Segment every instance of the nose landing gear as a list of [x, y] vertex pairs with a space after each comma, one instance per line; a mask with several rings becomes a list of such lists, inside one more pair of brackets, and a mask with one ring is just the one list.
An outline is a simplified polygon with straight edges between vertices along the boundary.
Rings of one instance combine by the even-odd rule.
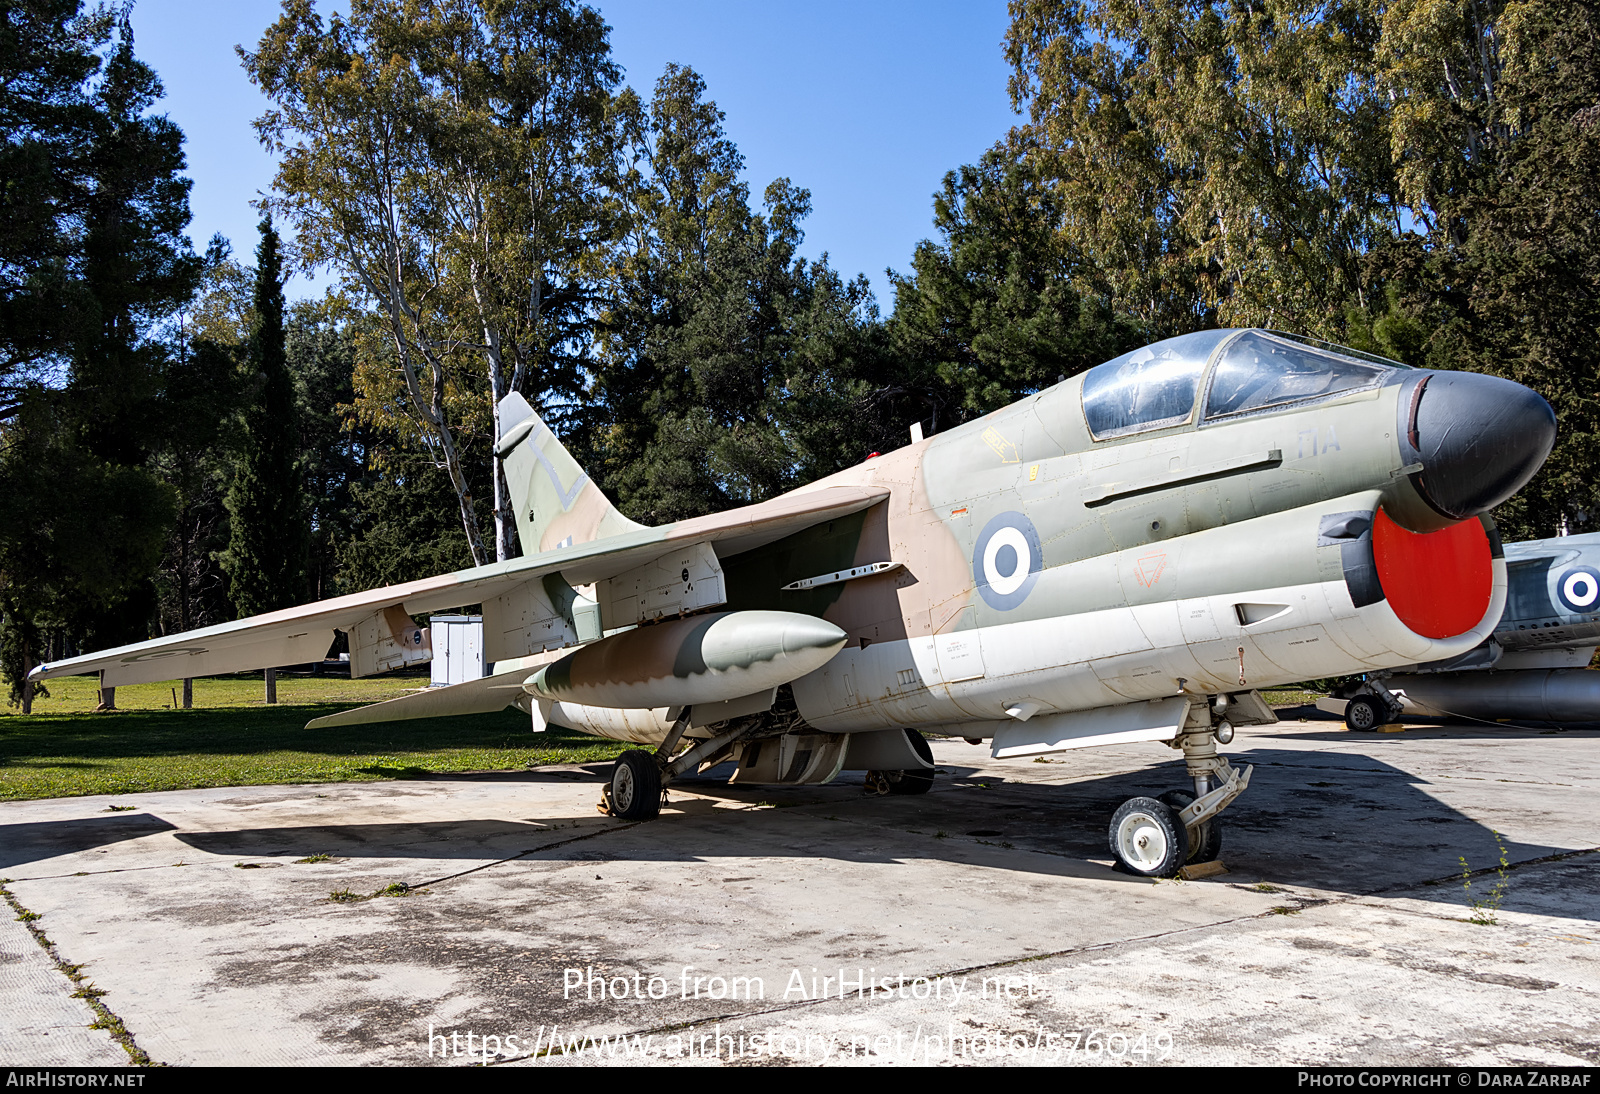
[[1142, 876], [1172, 878], [1188, 863], [1214, 862], [1220, 853], [1222, 837], [1218, 814], [1247, 788], [1254, 768], [1236, 769], [1217, 753], [1216, 745], [1231, 740], [1232, 728], [1225, 720], [1212, 726], [1203, 706], [1198, 708], [1200, 726], [1187, 724], [1172, 745], [1183, 748], [1189, 776], [1193, 779], [1194, 791], [1172, 790], [1157, 798], [1135, 797], [1123, 803], [1112, 817], [1109, 833], [1110, 850], [1123, 870]]

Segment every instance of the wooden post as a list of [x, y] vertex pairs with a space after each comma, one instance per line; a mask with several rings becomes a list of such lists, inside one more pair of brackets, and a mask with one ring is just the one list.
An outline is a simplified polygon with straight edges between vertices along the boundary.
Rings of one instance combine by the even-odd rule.
[[270, 705], [275, 705], [277, 701], [276, 692], [276, 668], [267, 668], [264, 673], [265, 683], [265, 702]]
[[193, 678], [186, 678], [183, 680], [182, 703], [182, 709], [192, 709], [193, 703]]

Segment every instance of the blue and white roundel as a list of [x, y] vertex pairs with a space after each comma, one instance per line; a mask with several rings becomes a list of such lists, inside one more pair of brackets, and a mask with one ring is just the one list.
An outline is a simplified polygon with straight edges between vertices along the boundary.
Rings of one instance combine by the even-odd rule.
[[1564, 571], [1557, 581], [1557, 594], [1562, 604], [1574, 613], [1591, 613], [1600, 608], [1600, 573], [1588, 566], [1575, 566]]
[[972, 561], [976, 587], [986, 603], [997, 610], [1010, 610], [1020, 605], [1032, 590], [1042, 566], [1042, 550], [1036, 528], [1026, 515], [1015, 511], [998, 514], [987, 523], [977, 538]]

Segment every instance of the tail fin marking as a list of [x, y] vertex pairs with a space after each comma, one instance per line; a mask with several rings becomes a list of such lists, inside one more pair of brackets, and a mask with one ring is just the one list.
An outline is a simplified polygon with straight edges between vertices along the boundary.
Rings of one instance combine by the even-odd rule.
[[501, 455], [524, 554], [533, 554], [642, 528], [618, 512], [522, 396], [513, 392], [500, 401], [500, 437], [495, 450]]

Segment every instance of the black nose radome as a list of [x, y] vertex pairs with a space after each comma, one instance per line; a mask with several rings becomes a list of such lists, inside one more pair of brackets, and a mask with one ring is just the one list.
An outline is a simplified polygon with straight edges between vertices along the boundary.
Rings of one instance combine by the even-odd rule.
[[1425, 499], [1444, 516], [1459, 520], [1489, 511], [1516, 493], [1534, 476], [1550, 452], [1556, 437], [1556, 418], [1550, 406], [1539, 394], [1517, 383], [1494, 376], [1461, 372], [1438, 372], [1427, 375], [1410, 403], [1408, 439], [1418, 454], [1423, 469], [1411, 479]]

